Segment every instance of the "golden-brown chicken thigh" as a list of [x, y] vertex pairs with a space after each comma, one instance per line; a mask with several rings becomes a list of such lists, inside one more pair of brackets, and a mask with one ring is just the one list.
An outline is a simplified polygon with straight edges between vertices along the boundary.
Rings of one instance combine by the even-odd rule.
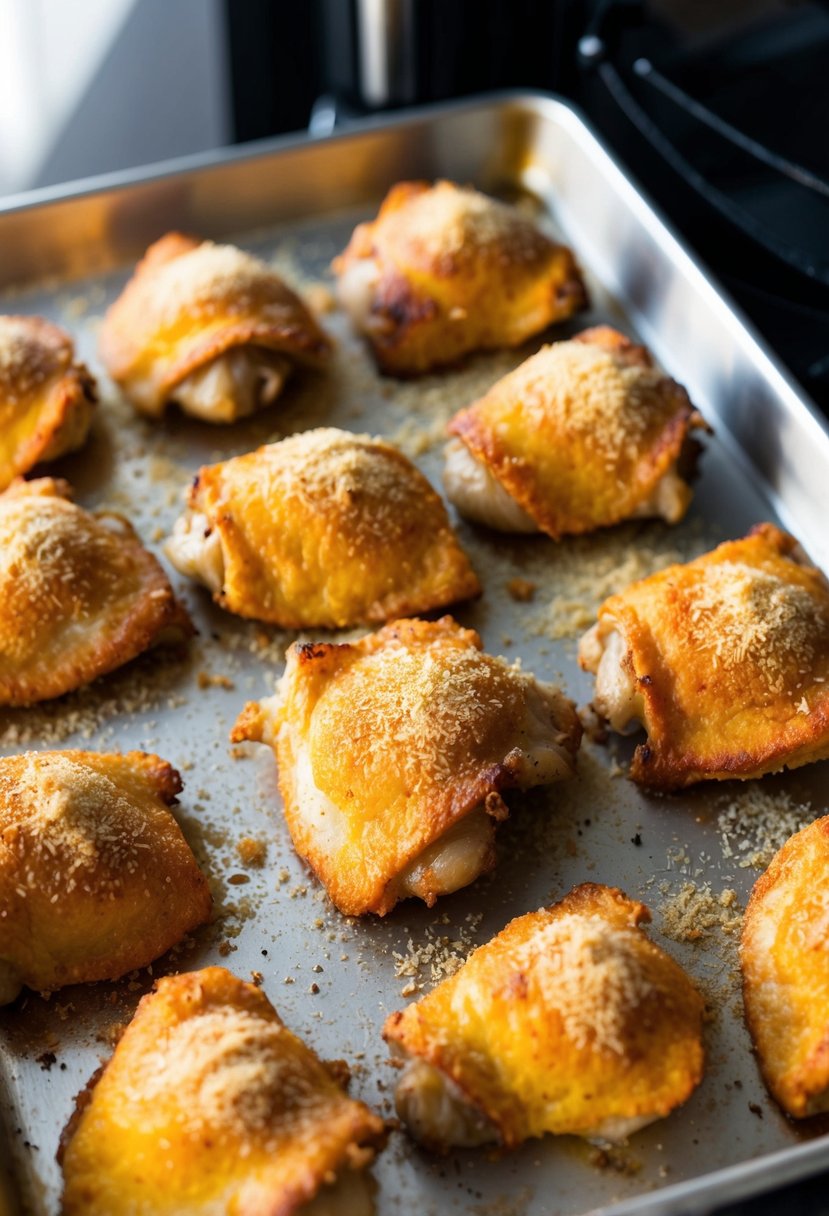
[[365, 1170], [384, 1138], [384, 1123], [360, 1102], [350, 1099], [316, 1054], [286, 1028], [263, 992], [219, 967], [163, 978], [142, 1002], [106, 1067], [82, 1097], [62, 1142], [63, 1216], [373, 1216], [372, 1184]]
[[575, 888], [559, 904], [516, 918], [489, 943], [474, 951], [463, 967], [422, 999], [388, 1018], [383, 1033], [393, 1050], [408, 1061], [396, 1093], [397, 1111], [415, 1137], [433, 1149], [498, 1142], [508, 1148], [548, 1132], [617, 1141], [668, 1113], [687, 1099], [703, 1076], [702, 999], [678, 964], [651, 942], [639, 926], [650, 919], [647, 909], [615, 889], [588, 884]]
[[635, 517], [657, 515], [674, 524], [685, 514], [692, 492], [677, 467], [690, 452], [689, 428], [703, 424], [683, 388], [655, 367], [648, 352], [609, 327], [600, 327], [544, 348], [494, 385], [484, 397], [458, 413], [448, 426], [451, 434], [458, 436], [448, 447], [444, 480], [447, 494], [464, 516], [503, 531], [544, 532], [553, 537], [585, 532]]
[[106, 315], [100, 338], [100, 353], [107, 370], [139, 412], [160, 417], [169, 401], [176, 401], [185, 412], [211, 423], [233, 422], [276, 400], [295, 365], [321, 366], [331, 345], [300, 298], [262, 261], [232, 246], [197, 241], [174, 232], [151, 245], [123, 292]]
[[51, 461], [82, 446], [87, 437], [96, 400], [95, 381], [85, 366], [75, 360], [73, 342], [61, 328], [39, 317], [29, 316], [0, 316], [0, 492], [17, 477], [42, 462]]
[[580, 665], [596, 675], [594, 707], [614, 730], [624, 731], [633, 723], [643, 723], [649, 737], [635, 752], [630, 775], [640, 784], [660, 789], [679, 788], [698, 781], [754, 777], [829, 757], [829, 583], [804, 555], [794, 539], [771, 524], [760, 524], [741, 540], [730, 541], [686, 565], [675, 565], [627, 588], [600, 606], [598, 623], [582, 638], [579, 649]]
[[516, 208], [445, 180], [431, 186], [423, 182], [403, 182], [390, 189], [375, 221], [358, 225], [345, 252], [334, 262], [340, 299], [359, 331], [366, 335], [381, 370], [394, 375], [418, 374], [449, 363], [474, 350], [516, 346], [554, 322], [566, 319], [586, 305], [586, 291], [571, 251], [549, 239]]
[[572, 774], [581, 731], [572, 705], [557, 689], [482, 651], [480, 637], [446, 617], [436, 622], [400, 620], [352, 644], [294, 644], [276, 697], [247, 705], [234, 730], [233, 741], [248, 739], [271, 743], [276, 753], [285, 814], [296, 849], [320, 877], [334, 903], [346, 915], [387, 914], [401, 898], [418, 897], [431, 906], [439, 896], [465, 886], [494, 864], [494, 827], [508, 814], [502, 792], [549, 784]]
[[189, 509], [176, 525], [165, 551], [176, 568], [208, 585], [220, 606], [240, 615], [289, 628], [341, 628], [436, 608], [480, 594], [480, 585], [451, 528], [444, 505], [424, 477], [399, 450], [381, 440], [324, 427], [293, 436], [231, 460], [201, 469], [189, 492]]
[[134, 751], [121, 755], [72, 750], [36, 752], [0, 759], [0, 1004], [13, 1000], [23, 985], [45, 992], [72, 983], [116, 978], [153, 961], [210, 916], [211, 902], [208, 884], [168, 807], [181, 789], [180, 775], [159, 757]]
[[746, 1016], [763, 1074], [774, 1097], [791, 1116], [801, 1118], [829, 1110], [829, 816], [824, 816], [796, 833], [783, 846], [755, 885], [745, 916], [741, 952]]
[[43, 479], [30, 482], [17, 481], [0, 496], [0, 705], [25, 705], [63, 695], [126, 663], [153, 645], [186, 637], [193, 631], [188, 615], [175, 598], [167, 578], [155, 558], [144, 548], [130, 525], [120, 517], [92, 515], [69, 501], [67, 483]]

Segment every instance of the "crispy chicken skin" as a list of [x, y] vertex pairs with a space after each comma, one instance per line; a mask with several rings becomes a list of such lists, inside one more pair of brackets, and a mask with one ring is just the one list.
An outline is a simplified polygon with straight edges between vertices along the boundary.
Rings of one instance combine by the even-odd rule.
[[304, 1043], [287, 1029], [264, 993], [218, 966], [161, 979], [142, 1001], [108, 1064], [80, 1097], [61, 1144], [64, 1216], [220, 1216], [372, 1216], [371, 1182], [363, 1172], [385, 1140], [384, 1123], [363, 1104], [348, 1097], [334, 1075]]
[[759, 524], [745, 538], [728, 542], [686, 565], [676, 565], [636, 583], [600, 606], [598, 623], [582, 638], [579, 649], [580, 666], [596, 675], [594, 707], [618, 731], [635, 720], [642, 722], [649, 737], [635, 752], [630, 774], [639, 784], [662, 790], [677, 789], [702, 780], [748, 779], [829, 757], [829, 583], [804, 555], [793, 538], [771, 524]]
[[177, 523], [165, 551], [175, 567], [209, 586], [217, 603], [238, 615], [290, 628], [341, 628], [438, 608], [480, 594], [480, 584], [451, 529], [445, 507], [426, 479], [400, 451], [381, 440], [323, 427], [291, 437], [228, 461], [201, 469], [189, 493], [189, 509]]
[[764, 1077], [773, 1096], [790, 1115], [801, 1118], [829, 1110], [829, 816], [824, 816], [795, 834], [785, 843], [754, 887], [744, 919], [741, 953], [745, 1015]]
[[673, 524], [683, 516], [691, 500], [691, 489], [677, 471], [677, 463], [688, 445], [689, 429], [703, 424], [683, 388], [655, 367], [649, 353], [609, 327], [598, 327], [543, 348], [494, 385], [484, 397], [458, 413], [449, 424], [449, 433], [459, 438], [449, 447], [444, 481], [447, 494], [464, 516], [505, 531], [543, 531], [555, 539], [564, 535], [582, 533], [642, 515], [660, 515]]
[[401, 182], [390, 190], [375, 221], [358, 225], [345, 252], [333, 263], [341, 302], [369, 342], [381, 371], [402, 376], [421, 373], [453, 362], [473, 350], [516, 346], [554, 322], [566, 319], [587, 305], [586, 290], [571, 251], [551, 241], [516, 208], [444, 180], [433, 185], [423, 182]]
[[97, 397], [94, 379], [84, 365], [76, 361], [72, 340], [62, 329], [40, 317], [28, 316], [0, 316], [0, 491], [5, 490], [14, 479], [42, 462], [54, 460], [81, 447], [87, 438]]
[[68, 501], [68, 484], [45, 478], [30, 482], [16, 481], [0, 497], [0, 705], [24, 705], [61, 696], [122, 665], [157, 643], [179, 640], [192, 634], [192, 625], [156, 559], [142, 545], [128, 522], [116, 516], [94, 516]]
[[151, 245], [124, 290], [106, 314], [100, 337], [100, 354], [106, 369], [138, 411], [158, 418], [172, 399], [186, 412], [209, 422], [232, 422], [275, 400], [294, 365], [321, 366], [329, 352], [330, 343], [303, 302], [264, 262], [232, 246], [197, 240], [172, 232]]
[[547, 784], [573, 774], [581, 730], [572, 704], [554, 688], [485, 653], [478, 635], [446, 617], [436, 622], [400, 620], [356, 642], [295, 644], [289, 651], [286, 672], [273, 699], [248, 704], [236, 725], [232, 739], [264, 741], [275, 748], [285, 815], [297, 852], [312, 866], [338, 908], [346, 915], [387, 914], [400, 899], [415, 895], [431, 906], [438, 897], [466, 885], [494, 864], [494, 833], [497, 822], [508, 815], [502, 792]]
[[45, 992], [73, 983], [115, 979], [154, 960], [209, 917], [212, 902], [207, 882], [168, 807], [182, 788], [178, 772], [157, 756], [143, 753], [109, 754], [73, 750], [29, 753], [0, 759], [0, 1003], [12, 1002], [23, 985]]
[[395, 1053], [410, 1062], [397, 1088], [397, 1111], [417, 1139], [435, 1149], [495, 1142], [510, 1148], [545, 1133], [570, 1134], [606, 1140], [622, 1140], [642, 1126], [664, 1116], [687, 1099], [701, 1079], [704, 1059], [701, 1032], [703, 1001], [682, 968], [650, 940], [639, 926], [651, 920], [648, 910], [616, 889], [587, 883], [574, 889], [560, 903], [515, 919], [489, 943], [475, 950], [461, 969], [416, 1003], [388, 1017], [383, 1034]]

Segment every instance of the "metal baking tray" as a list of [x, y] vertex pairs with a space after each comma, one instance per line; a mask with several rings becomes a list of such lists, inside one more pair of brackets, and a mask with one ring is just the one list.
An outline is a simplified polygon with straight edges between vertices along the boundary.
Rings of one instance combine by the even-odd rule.
[[[829, 806], [829, 764], [754, 783], [704, 787], [669, 799], [643, 796], [622, 774], [629, 745], [584, 745], [578, 779], [525, 799], [503, 830], [495, 873], [428, 910], [411, 902], [400, 906], [384, 921], [340, 918], [294, 854], [279, 809], [273, 760], [264, 748], [230, 749], [227, 734], [245, 700], [271, 691], [291, 636], [222, 614], [198, 590], [175, 579], [200, 631], [187, 656], [152, 654], [90, 688], [49, 706], [0, 714], [1, 752], [60, 746], [154, 749], [181, 769], [186, 787], [176, 813], [215, 885], [219, 919], [173, 955], [120, 982], [61, 990], [48, 999], [30, 993], [0, 1014], [1, 1212], [54, 1213], [61, 1188], [54, 1151], [75, 1099], [156, 974], [221, 962], [246, 979], [255, 971], [283, 1018], [325, 1057], [345, 1057], [355, 1066], [351, 1091], [388, 1114], [395, 1078], [378, 1032], [383, 1020], [516, 916], [589, 879], [618, 885], [653, 909], [653, 935], [695, 975], [710, 1004], [707, 1077], [687, 1105], [610, 1154], [566, 1137], [532, 1142], [513, 1153], [459, 1152], [435, 1159], [396, 1133], [376, 1166], [379, 1212], [553, 1216], [692, 1213], [829, 1167], [826, 1121], [793, 1125], [765, 1094], [743, 1025], [735, 951], [739, 912], [771, 846]], [[392, 436], [439, 485], [443, 421], [539, 345], [472, 358], [462, 368], [406, 384], [380, 379], [341, 313], [325, 310], [321, 319], [338, 343], [331, 374], [297, 377], [276, 407], [248, 422], [216, 429], [172, 415], [160, 424], [137, 419], [104, 378], [94, 348], [100, 315], [149, 241], [172, 228], [235, 240], [267, 257], [324, 310], [328, 262], [397, 179], [451, 177], [503, 195], [534, 199], [543, 223], [574, 246], [592, 287], [593, 311], [559, 334], [605, 319], [644, 339], [713, 424], [690, 517], [677, 528], [642, 522], [570, 542], [502, 537], [458, 525], [486, 589], [481, 602], [456, 611], [494, 652], [521, 657], [526, 668], [559, 681], [579, 704], [589, 699], [590, 681], [575, 664], [575, 640], [603, 595], [662, 564], [697, 553], [763, 518], [779, 518], [826, 569], [829, 563], [825, 516], [829, 439], [816, 413], [706, 272], [692, 258], [571, 106], [553, 97], [521, 94], [490, 97], [363, 124], [326, 140], [283, 139], [27, 196], [0, 209], [0, 308], [48, 315], [66, 326], [102, 383], [103, 397], [89, 447], [57, 464], [84, 506], [115, 508], [132, 516], [147, 543], [156, 547], [180, 509], [180, 495], [196, 467], [295, 430], [328, 423]], [[244, 835], [268, 842], [265, 866], [246, 869], [235, 847]], [[515, 602], [506, 585], [516, 577], [537, 585], [532, 602]]]

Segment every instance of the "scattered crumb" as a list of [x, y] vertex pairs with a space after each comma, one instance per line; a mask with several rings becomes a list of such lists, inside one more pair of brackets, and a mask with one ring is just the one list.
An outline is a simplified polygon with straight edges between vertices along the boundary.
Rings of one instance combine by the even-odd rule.
[[304, 292], [305, 300], [312, 312], [318, 315], [325, 315], [334, 311], [337, 305], [336, 297], [330, 287], [323, 283], [311, 283], [306, 286]]
[[454, 935], [438, 933], [432, 926], [425, 930], [425, 941], [416, 944], [413, 938], [408, 939], [406, 953], [393, 952], [395, 976], [409, 981], [401, 991], [401, 995], [408, 996], [421, 989], [425, 976], [434, 984], [453, 974], [461, 967], [478, 943], [474, 936], [483, 918], [481, 914], [468, 916], [466, 923], [456, 929]]
[[218, 687], [224, 689], [231, 690], [235, 689], [235, 682], [224, 674], [213, 674], [206, 671], [199, 671], [197, 678], [198, 688], [202, 690], [212, 687]]
[[264, 865], [267, 854], [267, 843], [263, 840], [246, 836], [237, 841], [236, 850], [239, 858], [243, 865], [255, 868], [260, 868]]
[[630, 1155], [628, 1148], [621, 1146], [595, 1147], [590, 1153], [589, 1159], [591, 1165], [602, 1170], [612, 1171], [627, 1177], [635, 1177], [642, 1169], [642, 1161]]
[[797, 803], [785, 792], [772, 792], [751, 783], [724, 803], [721, 799], [717, 823], [723, 855], [726, 859], [735, 858], [740, 868], [766, 869], [776, 853], [788, 839], [812, 820], [816, 814], [809, 803]]
[[[117, 1045], [124, 1033], [127, 1027], [127, 1022], [118, 1021], [105, 1025], [98, 1031], [96, 1038], [101, 1042], [113, 1048]], [[140, 985], [136, 984], [136, 988], [140, 989]]]
[[732, 934], [741, 927], [742, 917], [738, 908], [736, 892], [729, 888], [715, 895], [708, 883], [698, 884], [692, 881], [688, 881], [661, 904], [662, 931], [673, 940], [685, 942], [696, 942], [708, 937], [714, 930]]
[[695, 554], [682, 553], [678, 549], [659, 542], [661, 531], [658, 524], [645, 529], [640, 525], [628, 524], [610, 534], [601, 532], [582, 537], [570, 538], [551, 547], [545, 578], [545, 594], [553, 592], [546, 605], [538, 610], [526, 623], [531, 632], [554, 639], [576, 637], [594, 623], [599, 606], [607, 598], [648, 575]]
[[529, 602], [534, 599], [537, 588], [537, 584], [528, 579], [517, 577], [508, 581], [507, 586], [507, 590], [512, 599], [518, 602]]

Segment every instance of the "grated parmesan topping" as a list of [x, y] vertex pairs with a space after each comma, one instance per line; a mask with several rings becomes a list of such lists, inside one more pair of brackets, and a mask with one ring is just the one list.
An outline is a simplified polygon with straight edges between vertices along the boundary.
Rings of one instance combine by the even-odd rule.
[[[19, 849], [24, 864], [15, 875], [19, 894], [25, 895], [25, 889], [51, 889], [67, 894], [86, 883], [85, 873], [103, 867], [113, 870], [113, 877], [104, 883], [113, 893], [119, 886], [117, 875], [134, 873], [142, 863], [142, 853], [151, 848], [151, 832], [140, 804], [127, 798], [110, 777], [66, 755], [30, 753], [16, 781], [5, 786], [4, 795], [11, 803], [12, 833], [6, 832], [6, 844]], [[14, 826], [24, 829], [14, 834]], [[101, 889], [96, 877], [96, 890]]]
[[441, 648], [436, 652], [412, 650], [403, 645], [389, 644], [376, 656], [370, 656], [346, 672], [350, 705], [349, 718], [353, 713], [355, 744], [370, 751], [379, 751], [378, 760], [383, 763], [389, 754], [406, 756], [406, 771], [428, 784], [457, 781], [459, 774], [459, 746], [467, 752], [504, 731], [505, 720], [519, 733], [522, 725], [526, 678], [502, 661], [473, 649]]
[[[64, 509], [65, 500], [46, 497], [16, 496], [7, 500], [7, 510], [3, 511], [3, 542], [0, 548], [0, 585], [7, 580], [19, 578], [25, 568], [27, 580], [38, 575], [43, 581], [49, 581], [57, 575], [60, 581], [75, 581], [76, 572], [68, 568], [66, 560], [71, 551], [78, 548], [80, 540], [84, 547], [101, 539], [93, 534], [79, 536], [79, 522], [83, 517], [78, 509], [69, 504], [69, 510]], [[105, 539], [111, 541], [111, 533], [106, 533]], [[55, 509], [56, 502], [62, 504]]]
[[31, 392], [59, 368], [61, 361], [55, 348], [41, 337], [39, 329], [32, 329], [29, 317], [0, 317], [0, 382], [3, 386], [1, 397], [15, 401]]
[[397, 502], [410, 495], [405, 465], [395, 457], [387, 444], [368, 435], [356, 435], [334, 428], [320, 428], [289, 437], [271, 449], [279, 457], [277, 465], [278, 475], [295, 492], [314, 501], [320, 494], [333, 495], [346, 500], [352, 495], [361, 492], [378, 499], [388, 495]]
[[482, 249], [491, 246], [511, 259], [533, 262], [550, 244], [537, 227], [514, 207], [469, 188], [460, 188], [449, 182], [439, 182], [431, 189], [413, 197], [402, 209], [389, 217], [394, 223], [400, 218], [407, 243], [421, 243], [435, 253], [437, 257], [480, 256]]
[[641, 952], [642, 936], [637, 930], [613, 926], [601, 917], [567, 914], [547, 924], [515, 953], [518, 966], [530, 969], [545, 1002], [559, 1014], [566, 1035], [579, 1050], [589, 1047], [623, 1055], [632, 1020], [642, 1001], [655, 991], [654, 985], [644, 971]]
[[256, 477], [264, 482], [261, 493], [265, 501], [299, 500], [310, 511], [338, 509], [350, 516], [350, 528], [390, 539], [400, 528], [411, 528], [413, 514], [418, 517], [425, 508], [434, 514], [436, 508], [444, 515], [443, 509], [423, 475], [403, 457], [388, 445], [367, 435], [355, 435], [332, 428], [321, 428], [293, 436], [260, 450], [255, 467]]
[[544, 348], [513, 373], [514, 386], [520, 394], [522, 412], [526, 415], [528, 428], [542, 425], [553, 410], [557, 421], [567, 434], [589, 440], [592, 448], [601, 453], [608, 465], [613, 466], [622, 454], [635, 456], [643, 437], [666, 418], [675, 408], [664, 392], [665, 376], [656, 368], [620, 363], [610, 352], [589, 343], [562, 341]]
[[15, 495], [0, 503], [0, 601], [6, 602], [6, 613], [21, 612], [24, 603], [26, 615], [4, 631], [4, 654], [26, 653], [32, 631], [51, 614], [61, 620], [73, 616], [82, 617], [89, 604], [103, 599], [107, 593], [123, 594], [127, 576], [122, 566], [120, 546], [114, 533], [62, 497]]
[[232, 1007], [207, 1010], [165, 1030], [155, 1050], [144, 1055], [135, 1100], [146, 1106], [175, 1097], [175, 1118], [183, 1132], [196, 1134], [206, 1126], [218, 1133], [224, 1132], [241, 1137], [269, 1130], [279, 1118], [281, 1134], [285, 1133], [285, 1122], [299, 1117], [314, 1098], [314, 1078], [303, 1052], [292, 1051], [293, 1039], [280, 1023]]
[[216, 244], [206, 241], [197, 247], [153, 268], [153, 297], [159, 323], [163, 327], [175, 325], [182, 314], [196, 311], [207, 316], [214, 310], [245, 313], [251, 306], [250, 291], [265, 278], [276, 282], [276, 275], [260, 260], [233, 246]]
[[748, 659], [756, 664], [771, 692], [782, 692], [785, 687], [785, 673], [792, 668], [801, 671], [807, 669], [815, 654], [815, 641], [828, 627], [820, 604], [805, 586], [788, 583], [776, 575], [740, 562], [726, 561], [700, 568], [700, 579], [687, 593], [692, 642], [710, 653], [714, 665], [729, 669], [741, 666]]

